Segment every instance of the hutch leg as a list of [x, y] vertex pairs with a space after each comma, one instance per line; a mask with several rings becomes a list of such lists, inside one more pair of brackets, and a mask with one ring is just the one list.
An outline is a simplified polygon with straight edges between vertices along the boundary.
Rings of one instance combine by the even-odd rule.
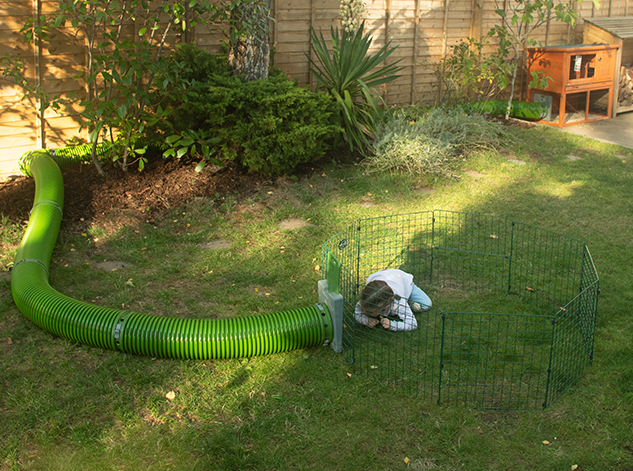
[[558, 125], [560, 126], [565, 124], [565, 120], [566, 100], [566, 94], [567, 93], [563, 92], [560, 94], [559, 105], [559, 114]]

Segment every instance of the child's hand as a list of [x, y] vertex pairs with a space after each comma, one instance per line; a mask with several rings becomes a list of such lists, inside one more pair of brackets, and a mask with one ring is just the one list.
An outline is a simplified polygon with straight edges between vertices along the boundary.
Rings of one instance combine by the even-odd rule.
[[383, 317], [381, 317], [380, 322], [385, 330], [389, 330], [390, 328], [390, 319]]
[[371, 318], [371, 316], [368, 320], [368, 326], [369, 328], [373, 328], [380, 323], [380, 320], [376, 318]]

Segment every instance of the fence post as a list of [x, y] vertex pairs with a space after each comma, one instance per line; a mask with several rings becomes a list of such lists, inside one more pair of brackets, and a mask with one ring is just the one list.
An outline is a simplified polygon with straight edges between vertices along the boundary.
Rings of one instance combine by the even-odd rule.
[[433, 283], [433, 271], [434, 259], [435, 239], [435, 223], [434, 210], [432, 213], [432, 232], [431, 239], [432, 237], [431, 246], [431, 258], [430, 262], [429, 279], [429, 283]]
[[[36, 100], [37, 111], [36, 109], [36, 128], [37, 148], [42, 149], [46, 148], [46, 133], [44, 115], [44, 110], [41, 109], [42, 103], [41, 97]], [[37, 88], [41, 87], [42, 83], [42, 71], [41, 62], [42, 58], [41, 39], [38, 33], [33, 36], [34, 42], [34, 72]], [[37, 27], [39, 26], [42, 13], [42, 5], [41, 0], [33, 0], [33, 17]]]
[[361, 280], [360, 277], [361, 250], [361, 223], [360, 219], [357, 223], [357, 232], [356, 237], [357, 235], [356, 244], [357, 248], [356, 261], [356, 283], [357, 283], [356, 287], [358, 288], [360, 283], [365, 284], [365, 279]]
[[[310, 34], [308, 36], [308, 52], [310, 60], [314, 60], [314, 54], [312, 42], [312, 35], [311, 33], [314, 28], [315, 20], [315, 9], [314, 0], [310, 0], [310, 4], [309, 9], [310, 13], [309, 24], [309, 30]], [[311, 91], [315, 91], [316, 87], [316, 83], [314, 75], [311, 71], [311, 64], [312, 63], [308, 62], [308, 77], [309, 87]]]
[[470, 30], [470, 36], [476, 40], [481, 41], [482, 37], [483, 11], [483, 0], [473, 0], [472, 7], [472, 12]]
[[275, 52], [271, 57], [272, 61], [271, 65], [273, 66], [276, 65], [276, 61], [277, 35], [278, 35], [277, 28], [278, 4], [277, 0], [271, 0], [271, 8], [269, 24], [269, 30], [271, 34], [271, 38], [272, 48]]
[[438, 393], [437, 404], [440, 405], [441, 401], [441, 397], [443, 369], [444, 366], [443, 361], [443, 355], [445, 332], [446, 314], [442, 312], [441, 320], [442, 318], [442, 329], [441, 336], [440, 353], [438, 385]]
[[[384, 44], [386, 45], [390, 40], [390, 31], [391, 9], [391, 0], [386, 0], [385, 13], [385, 37]], [[382, 86], [383, 99], [387, 105], [389, 104], [387, 99], [388, 93], [387, 83], [384, 83]], [[384, 59], [384, 65], [387, 66], [387, 58]]]
[[444, 0], [444, 14], [443, 18], [442, 39], [442, 45], [441, 54], [443, 58], [447, 52], [448, 43], [448, 37], [447, 33], [448, 29], [448, 16], [450, 0]]
[[515, 223], [516, 222], [512, 221], [511, 226], [511, 240], [509, 260], [508, 275], [508, 296], [511, 292], [512, 280], [512, 262], [513, 258], [514, 238], [514, 231]]
[[416, 94], [417, 62], [417, 58], [419, 51], [418, 45], [419, 37], [420, 0], [415, 0], [414, 27], [414, 39], [413, 50], [412, 65], [411, 88], [411, 105], [415, 104], [417, 96]]
[[547, 372], [547, 378], [545, 391], [545, 395], [543, 405], [543, 409], [547, 408], [548, 402], [551, 379], [553, 358], [554, 346], [556, 335], [555, 336], [556, 330], [556, 318], [554, 317], [551, 322], [552, 328], [552, 333], [550, 349], [550, 355], [548, 367]]

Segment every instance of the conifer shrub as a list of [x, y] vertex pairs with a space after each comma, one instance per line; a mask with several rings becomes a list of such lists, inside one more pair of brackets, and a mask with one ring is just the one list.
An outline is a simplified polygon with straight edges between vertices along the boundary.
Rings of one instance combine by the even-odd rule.
[[219, 140], [220, 158], [235, 160], [249, 170], [267, 175], [291, 173], [299, 164], [317, 161], [323, 157], [328, 148], [330, 140], [339, 129], [334, 123], [335, 106], [328, 95], [320, 92], [314, 93], [299, 86], [281, 71], [271, 70], [268, 79], [247, 82], [240, 76], [232, 76], [224, 59], [194, 48], [191, 44], [178, 47], [173, 58], [186, 66], [187, 70], [183, 75], [190, 81], [195, 92], [186, 102], [172, 103], [175, 111], [169, 123], [170, 134], [188, 129], [210, 130]]

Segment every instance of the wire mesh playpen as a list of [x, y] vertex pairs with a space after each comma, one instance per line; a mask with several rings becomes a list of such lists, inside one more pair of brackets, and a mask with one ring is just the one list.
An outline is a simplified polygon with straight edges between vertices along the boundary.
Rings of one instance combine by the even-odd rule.
[[[599, 284], [597, 273], [588, 249], [582, 241], [500, 217], [437, 210], [433, 211], [358, 220], [323, 245], [324, 275], [333, 290], [343, 295], [343, 353], [355, 372], [444, 405], [505, 409], [527, 409], [547, 407], [576, 382], [592, 359]], [[398, 268], [414, 275], [415, 283], [432, 296], [433, 308], [417, 315], [418, 329], [407, 332], [394, 332], [359, 324], [354, 317], [354, 310], [368, 275], [387, 268]]]

